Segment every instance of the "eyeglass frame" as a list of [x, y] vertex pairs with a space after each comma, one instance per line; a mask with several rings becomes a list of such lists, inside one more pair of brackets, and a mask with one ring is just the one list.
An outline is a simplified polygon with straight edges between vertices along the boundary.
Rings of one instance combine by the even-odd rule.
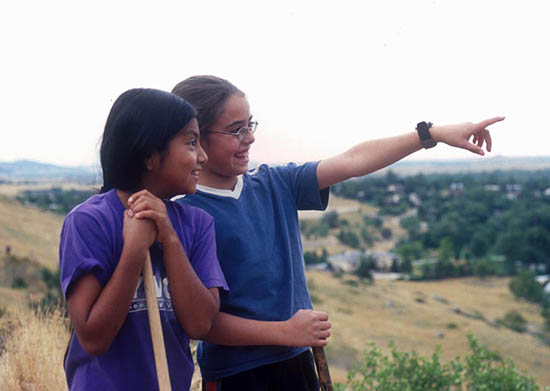
[[216, 133], [230, 135], [235, 136], [241, 142], [249, 131], [253, 135], [257, 129], [258, 123], [257, 121], [250, 121], [247, 126], [244, 126], [232, 131], [205, 130], [205, 133]]

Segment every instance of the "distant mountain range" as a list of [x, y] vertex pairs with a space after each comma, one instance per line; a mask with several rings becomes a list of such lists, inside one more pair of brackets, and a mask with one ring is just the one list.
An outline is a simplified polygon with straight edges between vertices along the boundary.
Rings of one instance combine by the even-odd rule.
[[437, 173], [456, 173], [479, 172], [508, 171], [525, 171], [546, 170], [550, 169], [550, 156], [517, 157], [494, 156], [496, 157], [480, 157], [467, 159], [447, 160], [431, 160], [419, 161], [406, 159], [396, 163], [380, 171], [381, 175], [389, 170], [399, 175], [414, 175], [420, 173], [426, 174]]
[[[492, 157], [455, 160], [427, 160], [423, 161], [409, 160], [401, 161], [379, 172], [383, 174], [389, 170], [399, 175], [413, 175], [419, 173], [429, 174], [434, 173], [460, 173], [469, 172], [521, 170], [535, 170], [550, 169], [550, 156], [524, 157], [511, 157], [498, 156]], [[0, 162], [0, 182], [27, 181], [60, 181], [96, 184], [101, 181], [101, 168], [94, 166], [63, 166], [27, 160], [18, 160], [11, 162]], [[258, 165], [251, 163], [251, 167]]]
[[34, 181], [38, 182], [45, 181], [62, 181], [94, 184], [101, 175], [100, 169], [90, 166], [75, 166], [69, 167], [27, 160], [18, 160], [11, 162], [0, 162], [0, 182], [25, 181]]

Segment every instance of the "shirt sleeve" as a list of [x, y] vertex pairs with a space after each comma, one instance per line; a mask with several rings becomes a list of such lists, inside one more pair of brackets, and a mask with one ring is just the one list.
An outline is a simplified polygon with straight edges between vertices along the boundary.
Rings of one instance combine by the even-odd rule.
[[288, 165], [279, 167], [288, 182], [296, 201], [297, 210], [324, 210], [328, 207], [329, 192], [329, 188], [319, 190], [317, 175], [317, 167], [320, 162], [309, 162], [302, 165], [297, 165], [294, 163], [289, 163]]
[[109, 279], [112, 272], [109, 262], [109, 257], [112, 257], [106, 236], [102, 231], [98, 222], [91, 216], [85, 213], [80, 213], [76, 211], [70, 213], [64, 221], [61, 233], [59, 253], [60, 263], [61, 285], [65, 299], [67, 299], [70, 290], [79, 279], [88, 273], [92, 272], [102, 286], [105, 286]]
[[216, 249], [214, 219], [207, 213], [197, 208], [198, 215], [195, 233], [195, 239], [189, 255], [190, 261], [199, 278], [207, 288], [217, 287], [229, 291], [229, 288], [218, 260]]

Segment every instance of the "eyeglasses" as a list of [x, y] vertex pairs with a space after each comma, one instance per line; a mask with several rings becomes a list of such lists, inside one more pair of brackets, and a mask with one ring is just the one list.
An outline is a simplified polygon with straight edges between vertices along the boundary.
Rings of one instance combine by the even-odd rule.
[[239, 141], [243, 140], [249, 131], [252, 134], [254, 134], [256, 130], [258, 125], [258, 121], [250, 121], [247, 126], [245, 126], [235, 129], [231, 131], [225, 131], [207, 130], [206, 133], [216, 133], [230, 135], [237, 137]]

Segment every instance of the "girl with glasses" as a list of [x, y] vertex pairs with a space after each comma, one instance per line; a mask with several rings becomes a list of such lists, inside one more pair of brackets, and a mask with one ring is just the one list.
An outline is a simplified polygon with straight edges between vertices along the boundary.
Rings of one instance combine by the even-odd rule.
[[193, 76], [177, 84], [172, 92], [187, 100], [197, 108], [202, 144], [209, 158], [201, 174], [196, 194], [180, 198], [179, 202], [200, 207], [210, 213], [215, 219], [218, 256], [231, 291], [221, 295], [221, 308], [206, 341], [199, 345], [198, 358], [206, 390], [319, 390], [308, 346], [326, 346], [330, 327], [327, 314], [311, 311], [312, 304], [307, 290], [297, 210], [314, 209], [323, 210], [327, 207], [330, 185], [355, 177], [366, 175], [387, 166], [424, 147], [428, 148], [440, 142], [483, 155], [482, 145], [491, 150], [491, 137], [486, 127], [504, 118], [495, 118], [476, 124], [470, 123], [437, 127], [425, 122], [417, 124], [417, 130], [399, 136], [364, 142], [339, 155], [317, 162], [271, 167], [263, 164], [248, 173], [249, 151], [255, 140], [253, 119], [245, 94], [226, 80], [213, 76]]
[[147, 253], [150, 252], [171, 383], [174, 390], [189, 390], [193, 370], [193, 360], [188, 346], [189, 338], [199, 339], [207, 335], [219, 310], [219, 288], [228, 289], [216, 256], [213, 218], [200, 209], [167, 200], [177, 194], [195, 192], [199, 173], [208, 159], [199, 143], [199, 129], [194, 108], [180, 97], [162, 91], [147, 89], [134, 89], [124, 93], [114, 102], [105, 126], [100, 151], [104, 182], [101, 193], [93, 196], [70, 212], [65, 219], [61, 233], [60, 252], [61, 285], [68, 305], [71, 322], [74, 328], [67, 351], [64, 364], [69, 390], [159, 390], [157, 379], [143, 283], [141, 273]]

